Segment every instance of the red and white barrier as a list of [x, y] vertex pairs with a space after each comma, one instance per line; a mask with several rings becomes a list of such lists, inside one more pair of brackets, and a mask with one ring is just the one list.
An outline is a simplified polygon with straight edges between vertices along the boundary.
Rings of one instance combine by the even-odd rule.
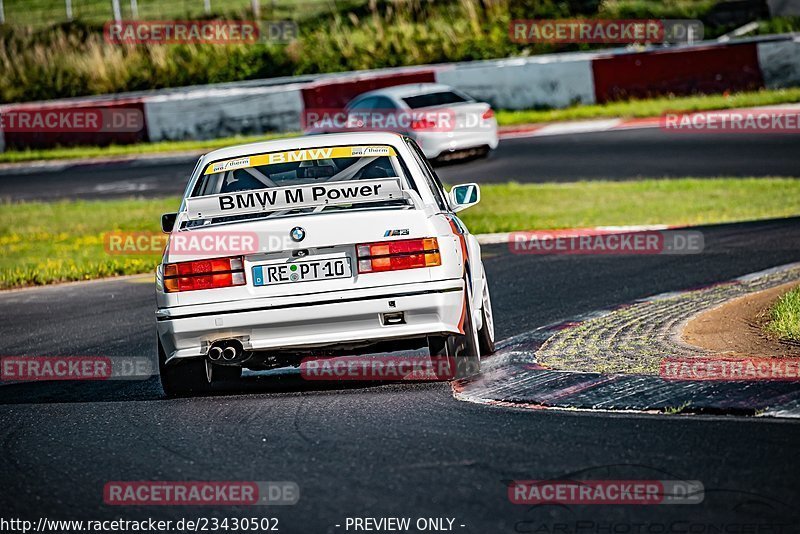
[[702, 93], [720, 93], [726, 91], [747, 91], [762, 88], [764, 84], [754, 43], [729, 45], [714, 45], [681, 49], [656, 50], [640, 54], [618, 54], [611, 56], [595, 58], [592, 62], [597, 103], [620, 100], [639, 99], [668, 94], [683, 95]]
[[[85, 145], [102, 146], [113, 144], [127, 144], [147, 142], [146, 115], [143, 101], [138, 98], [115, 98], [104, 97], [92, 99], [73, 99], [36, 103], [25, 103], [0, 106], [0, 152], [6, 149], [45, 148], [56, 146]], [[134, 115], [134, 120], [127, 120], [125, 114]]]
[[436, 71], [432, 68], [412, 68], [390, 73], [376, 71], [365, 73], [352, 73], [341, 76], [331, 77], [305, 85], [302, 90], [302, 97], [306, 109], [341, 109], [357, 95], [374, 90], [397, 85], [416, 83], [431, 83], [436, 81]]
[[79, 144], [103, 145], [168, 140], [218, 138], [238, 134], [301, 131], [303, 110], [310, 108], [338, 108], [358, 94], [382, 87], [409, 83], [438, 82], [453, 86], [501, 109], [559, 108], [577, 104], [588, 104], [669, 94], [678, 95], [800, 86], [800, 41], [789, 34], [722, 43], [716, 42], [670, 48], [654, 48], [642, 51], [619, 49], [587, 53], [573, 53], [333, 74], [266, 81], [252, 81], [164, 90], [145, 93], [8, 105], [0, 108], [0, 113], [23, 109], [48, 107], [69, 109], [95, 106], [105, 108], [133, 107], [143, 112], [145, 128], [135, 133], [108, 131], [73, 134], [56, 132], [0, 132], [0, 149]]

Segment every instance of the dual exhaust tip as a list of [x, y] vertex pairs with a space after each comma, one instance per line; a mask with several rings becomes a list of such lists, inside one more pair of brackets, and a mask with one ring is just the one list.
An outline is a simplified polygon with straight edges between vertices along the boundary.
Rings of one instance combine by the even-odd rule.
[[224, 341], [220, 342], [216, 342], [209, 348], [208, 357], [211, 361], [223, 361], [230, 362], [240, 358], [243, 354], [243, 346], [237, 341]]

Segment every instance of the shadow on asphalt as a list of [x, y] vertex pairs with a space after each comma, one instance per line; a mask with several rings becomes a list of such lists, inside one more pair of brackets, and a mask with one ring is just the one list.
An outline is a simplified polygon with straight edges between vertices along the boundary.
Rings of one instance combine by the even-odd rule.
[[[106, 382], [94, 381], [46, 381], [11, 384], [0, 386], [0, 405], [99, 402], [119, 402], [169, 400], [163, 392], [158, 377], [154, 376], [144, 380], [118, 380]], [[335, 381], [305, 380], [295, 373], [245, 376], [237, 381], [215, 383], [213, 392], [202, 397], [219, 397], [255, 394], [269, 395], [306, 394], [325, 392], [371, 391], [388, 386], [387, 393], [417, 385], [442, 383], [435, 381], [393, 382], [365, 381], [360, 382], [349, 380]]]

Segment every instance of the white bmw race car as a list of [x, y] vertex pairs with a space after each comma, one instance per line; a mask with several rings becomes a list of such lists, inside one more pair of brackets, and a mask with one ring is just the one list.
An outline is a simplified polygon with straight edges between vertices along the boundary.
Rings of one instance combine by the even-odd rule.
[[391, 131], [409, 136], [416, 141], [428, 159], [451, 160], [458, 156], [469, 157], [476, 155], [486, 156], [499, 145], [498, 127], [494, 111], [489, 103], [478, 101], [447, 85], [430, 83], [418, 83], [381, 88], [361, 94], [350, 101], [342, 112], [330, 114], [322, 110], [306, 110], [306, 132], [310, 134], [369, 130]]
[[494, 352], [494, 332], [489, 289], [477, 242], [455, 213], [479, 202], [480, 192], [477, 184], [457, 185], [447, 193], [414, 140], [392, 133], [361, 132], [314, 136], [236, 146], [211, 152], [199, 160], [186, 189], [180, 211], [162, 216], [162, 229], [171, 236], [157, 272], [157, 329], [161, 381], [166, 394], [177, 395], [207, 391], [215, 380], [237, 378], [243, 368], [258, 370], [298, 364], [303, 355], [349, 354], [430, 348], [430, 354], [454, 359], [461, 376], [477, 371], [480, 356]]

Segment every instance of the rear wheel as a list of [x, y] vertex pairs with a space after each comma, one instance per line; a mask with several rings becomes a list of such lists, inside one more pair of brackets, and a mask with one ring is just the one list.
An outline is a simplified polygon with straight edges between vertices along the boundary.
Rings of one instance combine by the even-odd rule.
[[169, 397], [186, 396], [207, 393], [211, 391], [213, 367], [205, 358], [193, 358], [186, 361], [178, 361], [167, 365], [165, 352], [159, 340], [158, 344], [160, 381], [165, 394]]
[[491, 298], [489, 293], [488, 282], [484, 280], [481, 315], [482, 315], [482, 326], [478, 333], [479, 346], [481, 356], [487, 356], [495, 353], [495, 338], [493, 316], [491, 302]]
[[428, 338], [429, 351], [432, 357], [444, 357], [453, 358], [455, 365], [455, 373], [451, 373], [448, 377], [457, 379], [466, 377], [480, 372], [480, 351], [478, 334], [474, 324], [472, 310], [471, 299], [465, 294], [463, 327], [464, 334], [456, 334], [445, 336], [432, 336]]

